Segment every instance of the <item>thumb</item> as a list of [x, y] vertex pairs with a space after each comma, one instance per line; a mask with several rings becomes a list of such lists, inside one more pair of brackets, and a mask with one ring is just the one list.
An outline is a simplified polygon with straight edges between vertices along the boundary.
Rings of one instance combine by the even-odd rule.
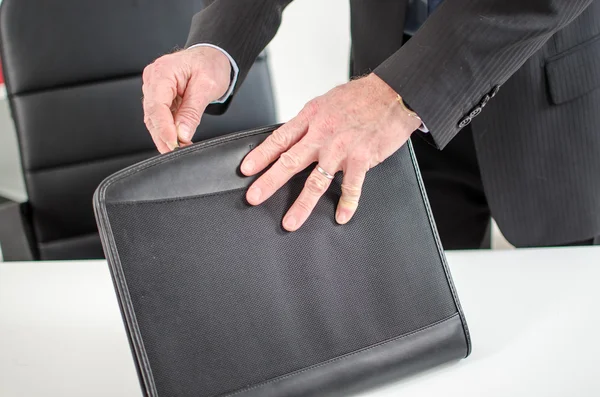
[[210, 101], [206, 99], [205, 90], [201, 81], [192, 78], [189, 82], [183, 95], [181, 103], [176, 112], [174, 119], [177, 130], [178, 139], [181, 144], [190, 144], [193, 136], [201, 120], [203, 114]]

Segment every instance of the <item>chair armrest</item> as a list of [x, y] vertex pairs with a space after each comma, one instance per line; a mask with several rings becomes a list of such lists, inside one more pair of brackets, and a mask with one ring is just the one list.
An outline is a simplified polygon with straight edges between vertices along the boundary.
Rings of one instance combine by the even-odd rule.
[[35, 260], [36, 257], [31, 230], [26, 214], [27, 208], [27, 203], [19, 203], [0, 197], [0, 257], [5, 261], [28, 261]]

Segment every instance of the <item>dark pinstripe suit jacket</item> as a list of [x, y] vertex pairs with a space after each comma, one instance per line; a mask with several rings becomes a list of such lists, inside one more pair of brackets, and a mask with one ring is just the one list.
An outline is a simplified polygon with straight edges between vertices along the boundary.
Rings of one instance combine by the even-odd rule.
[[[467, 124], [471, 122], [484, 185], [493, 215], [509, 241], [522, 246], [565, 243], [600, 235], [600, 85], [600, 2], [591, 0], [454, 0], [444, 2], [406, 45], [402, 46], [405, 15], [408, 0], [351, 0], [352, 55], [355, 75], [372, 70], [405, 98], [407, 102], [425, 121], [437, 146], [441, 149]], [[218, 0], [194, 17], [188, 43], [208, 42], [220, 46], [230, 53], [239, 65], [241, 81], [257, 56], [274, 36], [281, 21], [281, 13], [291, 0]], [[223, 112], [225, 105], [211, 105], [210, 112]]]

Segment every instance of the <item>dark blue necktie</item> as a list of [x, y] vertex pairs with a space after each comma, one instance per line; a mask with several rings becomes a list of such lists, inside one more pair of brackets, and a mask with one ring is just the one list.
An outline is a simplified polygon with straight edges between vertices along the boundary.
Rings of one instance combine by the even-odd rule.
[[431, 15], [436, 8], [441, 4], [443, 0], [428, 0], [428, 14]]
[[405, 31], [404, 33], [410, 36], [414, 35], [419, 28], [425, 21], [430, 14], [441, 4], [443, 0], [409, 0], [405, 24]]

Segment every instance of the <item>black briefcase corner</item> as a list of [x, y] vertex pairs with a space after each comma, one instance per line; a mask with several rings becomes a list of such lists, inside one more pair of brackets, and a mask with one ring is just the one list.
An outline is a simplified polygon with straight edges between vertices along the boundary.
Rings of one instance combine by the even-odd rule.
[[301, 189], [310, 169], [298, 175], [261, 206], [248, 206], [243, 195], [253, 179], [240, 175], [239, 165], [246, 154], [276, 128], [267, 127], [220, 137], [141, 162], [107, 178], [95, 192], [94, 205], [100, 233], [143, 390], [144, 396], [245, 397], [305, 397], [344, 396], [467, 356], [471, 350], [468, 331], [438, 237], [410, 142], [367, 174], [359, 210], [347, 225], [337, 225], [333, 217], [341, 191], [341, 174], [337, 176], [303, 227], [292, 234], [281, 229], [281, 219]]

